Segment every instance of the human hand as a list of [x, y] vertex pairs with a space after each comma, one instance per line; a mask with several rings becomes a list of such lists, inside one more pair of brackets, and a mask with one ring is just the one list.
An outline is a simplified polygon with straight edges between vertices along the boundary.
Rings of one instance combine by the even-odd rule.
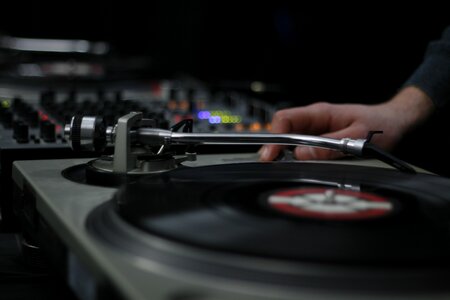
[[[403, 135], [428, 117], [431, 113], [434, 107], [429, 97], [419, 89], [411, 86], [404, 89], [388, 102], [375, 105], [349, 104], [333, 104], [322, 102], [313, 104], [303, 107], [299, 107], [281, 110], [275, 113], [272, 122], [272, 132], [277, 133], [294, 133], [323, 136], [336, 139], [347, 138], [357, 139], [366, 137], [368, 132], [372, 130], [383, 130], [383, 134], [374, 136], [372, 142], [385, 150], [390, 150], [396, 145]], [[295, 157], [301, 160], [334, 159], [344, 156], [340, 152], [324, 149], [301, 146], [295, 148], [294, 153]], [[275, 159], [284, 147], [277, 145], [265, 145], [260, 151], [260, 160], [269, 161]]]

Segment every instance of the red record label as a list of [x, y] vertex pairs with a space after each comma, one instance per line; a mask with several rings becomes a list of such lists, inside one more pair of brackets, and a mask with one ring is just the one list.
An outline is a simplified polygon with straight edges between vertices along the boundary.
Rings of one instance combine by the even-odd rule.
[[279, 190], [271, 194], [267, 198], [267, 203], [273, 209], [286, 214], [317, 219], [334, 220], [353, 220], [368, 219], [387, 215], [393, 211], [393, 203], [387, 199], [379, 196], [363, 192], [338, 189], [314, 188], [290, 188], [292, 189]]

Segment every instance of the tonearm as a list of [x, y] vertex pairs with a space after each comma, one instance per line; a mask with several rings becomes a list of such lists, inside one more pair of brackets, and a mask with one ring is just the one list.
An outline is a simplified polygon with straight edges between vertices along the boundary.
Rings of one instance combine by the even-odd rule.
[[[349, 138], [335, 139], [325, 137], [299, 134], [251, 133], [192, 133], [192, 120], [186, 120], [172, 126], [171, 130], [155, 128], [155, 122], [151, 119], [144, 119], [141, 112], [132, 112], [119, 118], [115, 126], [106, 126], [101, 117], [81, 116], [74, 116], [64, 129], [65, 136], [74, 151], [94, 151], [101, 152], [109, 144], [114, 144], [114, 163], [116, 172], [126, 172], [134, 167], [136, 160], [133, 149], [139, 148], [140, 153], [155, 146], [159, 147], [157, 154], [163, 153], [165, 147], [172, 145], [186, 145], [191, 146], [206, 144], [241, 145], [257, 145], [272, 144], [296, 146], [300, 145], [330, 149], [358, 157], [367, 158], [375, 158], [385, 162], [404, 172], [415, 173], [414, 169], [404, 162], [370, 143], [371, 132], [367, 139], [353, 139]], [[182, 128], [182, 132], [177, 131]], [[189, 159], [193, 159], [192, 154]]]

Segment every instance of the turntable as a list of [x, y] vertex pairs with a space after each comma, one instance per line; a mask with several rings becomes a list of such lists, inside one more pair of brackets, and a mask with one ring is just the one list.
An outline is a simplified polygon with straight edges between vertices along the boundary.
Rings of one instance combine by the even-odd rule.
[[[99, 151], [109, 142], [115, 145], [114, 155], [91, 160], [81, 159], [14, 162], [13, 176], [16, 187], [15, 209], [21, 213], [26, 235], [37, 243], [66, 278], [69, 285], [81, 299], [347, 299], [353, 297], [360, 299], [442, 299], [450, 297], [450, 288], [446, 280], [450, 274], [449, 204], [450, 183], [448, 179], [415, 170], [405, 163], [380, 151], [370, 143], [370, 136], [365, 140], [337, 140], [302, 135], [193, 133], [189, 121], [174, 126], [169, 130], [154, 129], [151, 120], [145, 120], [138, 112], [121, 117], [115, 127], [105, 127], [99, 118], [75, 116], [65, 130], [75, 150], [92, 149]], [[258, 162], [256, 153], [241, 153], [196, 155], [194, 145], [207, 144], [252, 144], [271, 143], [325, 147], [362, 157], [331, 162], [295, 161], [288, 159], [267, 163]], [[189, 145], [181, 155], [177, 146], [181, 144]]]

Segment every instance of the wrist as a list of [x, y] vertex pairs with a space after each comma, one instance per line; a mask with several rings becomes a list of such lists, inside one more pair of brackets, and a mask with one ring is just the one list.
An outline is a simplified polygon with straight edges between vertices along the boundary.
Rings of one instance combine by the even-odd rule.
[[399, 125], [404, 133], [411, 130], [425, 121], [434, 111], [435, 107], [430, 97], [420, 89], [414, 86], [409, 86], [404, 88], [392, 98], [392, 99], [385, 103], [398, 120], [401, 121]]

